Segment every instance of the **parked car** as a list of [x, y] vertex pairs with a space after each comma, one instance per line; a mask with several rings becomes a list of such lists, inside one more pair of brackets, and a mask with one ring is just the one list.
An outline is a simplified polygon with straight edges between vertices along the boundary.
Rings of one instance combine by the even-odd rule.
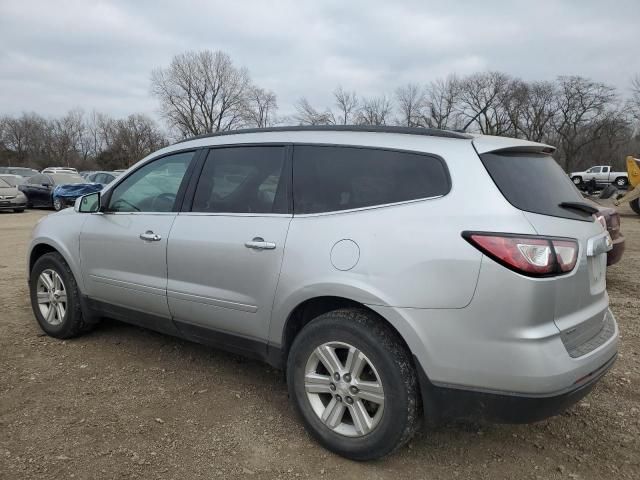
[[594, 180], [597, 185], [604, 186], [614, 183], [619, 189], [628, 186], [628, 176], [627, 172], [614, 172], [611, 166], [595, 166], [581, 172], [572, 172], [570, 176], [575, 185], [580, 186]]
[[23, 177], [18, 175], [8, 174], [0, 174], [0, 179], [2, 179], [7, 183], [8, 183], [12, 186], [16, 187], [24, 183], [25, 183], [26, 179]]
[[79, 173], [83, 178], [87, 178], [90, 175], [94, 173], [94, 171], [80, 171]]
[[595, 204], [599, 211], [596, 215], [597, 219], [610, 234], [612, 241], [612, 249], [607, 254], [607, 265], [609, 266], [619, 262], [625, 250], [625, 238], [620, 229], [620, 217], [618, 213], [615, 209]]
[[52, 173], [73, 173], [77, 174], [78, 173], [76, 169], [71, 167], [48, 167], [44, 169], [41, 173], [51, 174]]
[[[63, 207], [63, 203], [64, 199], [58, 194], [58, 202], [54, 197], [54, 191], [56, 187], [61, 185], [84, 184], [85, 180], [77, 174], [73, 173], [41, 173], [30, 178], [23, 184], [18, 187], [27, 197], [29, 207], [53, 207], [59, 210]], [[94, 187], [91, 191], [95, 191]]]
[[92, 173], [86, 177], [87, 181], [104, 185], [108, 184], [114, 180], [119, 176], [119, 173], [106, 171], [97, 171]]
[[522, 140], [426, 129], [358, 127], [281, 127], [214, 134], [178, 143], [148, 156], [101, 191], [82, 197], [73, 208], [46, 217], [35, 226], [28, 251], [29, 279], [33, 312], [46, 334], [66, 339], [91, 329], [103, 315], [255, 357], [285, 370], [290, 397], [308, 430], [324, 447], [352, 459], [365, 460], [384, 456], [409, 440], [424, 418], [426, 424], [461, 416], [508, 422], [530, 422], [556, 414], [585, 396], [616, 360], [619, 328], [608, 306], [605, 278], [610, 237], [593, 215], [598, 210], [586, 203], [551, 155], [554, 147]]
[[53, 208], [58, 211], [60, 210], [74, 205], [76, 199], [84, 195], [101, 190], [105, 186], [97, 183], [90, 183], [84, 178], [82, 183], [62, 184], [55, 187], [53, 191]]
[[39, 173], [37, 170], [29, 168], [21, 167], [0, 167], [0, 174], [7, 174], [18, 175], [25, 178], [28, 178], [35, 175]]
[[18, 190], [16, 186], [9, 183], [0, 175], [0, 210], [12, 210], [15, 212], [23, 212], [26, 207], [26, 198], [24, 194]]

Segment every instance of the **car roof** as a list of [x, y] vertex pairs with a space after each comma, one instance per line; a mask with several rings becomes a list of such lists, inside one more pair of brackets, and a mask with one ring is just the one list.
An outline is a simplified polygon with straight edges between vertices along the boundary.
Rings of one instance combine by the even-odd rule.
[[486, 153], [490, 151], [510, 149], [550, 153], [556, 149], [548, 145], [519, 139], [471, 134], [447, 130], [385, 126], [332, 126], [297, 126], [256, 129], [243, 129], [225, 132], [218, 132], [183, 140], [152, 153], [135, 164], [135, 168], [158, 156], [182, 150], [220, 145], [298, 143], [357, 146], [428, 152], [432, 149], [440, 151], [446, 150], [448, 145], [453, 146], [465, 143], [476, 148], [479, 153]]

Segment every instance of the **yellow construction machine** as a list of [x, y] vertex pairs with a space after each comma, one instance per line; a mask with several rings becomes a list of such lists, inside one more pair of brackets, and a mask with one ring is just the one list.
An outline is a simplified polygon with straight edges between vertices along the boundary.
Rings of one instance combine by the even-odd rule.
[[626, 165], [628, 177], [628, 181], [629, 189], [627, 193], [614, 201], [614, 205], [618, 206], [623, 203], [628, 202], [635, 213], [640, 215], [640, 159], [637, 159], [632, 156], [626, 156]]

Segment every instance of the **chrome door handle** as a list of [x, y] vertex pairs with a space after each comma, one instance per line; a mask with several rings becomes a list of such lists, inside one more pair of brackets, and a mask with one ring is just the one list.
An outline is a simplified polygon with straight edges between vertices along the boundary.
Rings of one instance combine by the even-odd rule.
[[245, 247], [258, 250], [271, 250], [276, 248], [276, 244], [272, 242], [267, 242], [261, 237], [256, 237], [251, 241], [245, 242]]
[[144, 233], [140, 234], [139, 237], [141, 240], [150, 241], [157, 241], [161, 240], [161, 236], [157, 234], [150, 230], [149, 230]]

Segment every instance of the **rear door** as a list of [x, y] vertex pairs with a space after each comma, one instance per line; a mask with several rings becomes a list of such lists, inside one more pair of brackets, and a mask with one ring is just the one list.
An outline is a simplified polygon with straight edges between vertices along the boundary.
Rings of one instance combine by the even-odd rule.
[[[565, 173], [550, 155], [531, 153], [510, 153], [505, 151], [480, 155], [484, 165], [507, 200], [521, 211], [539, 235], [574, 238], [579, 242], [578, 262], [573, 272], [546, 280], [554, 282], [555, 301], [555, 322], [558, 328], [567, 335], [584, 336], [591, 330], [601, 328], [608, 305], [608, 297], [606, 291], [606, 257], [610, 242], [609, 234], [592, 214], [580, 209], [559, 206], [564, 202], [575, 202], [589, 206], [588, 202], [578, 191]], [[525, 177], [521, 172], [528, 172]]]
[[211, 149], [207, 157], [194, 192], [192, 204], [177, 216], [168, 244], [168, 303], [175, 322], [184, 334], [210, 342], [226, 333], [238, 337], [263, 342], [267, 337], [274, 295], [278, 280], [289, 226], [291, 220], [290, 195], [291, 171], [288, 146], [234, 146]]

